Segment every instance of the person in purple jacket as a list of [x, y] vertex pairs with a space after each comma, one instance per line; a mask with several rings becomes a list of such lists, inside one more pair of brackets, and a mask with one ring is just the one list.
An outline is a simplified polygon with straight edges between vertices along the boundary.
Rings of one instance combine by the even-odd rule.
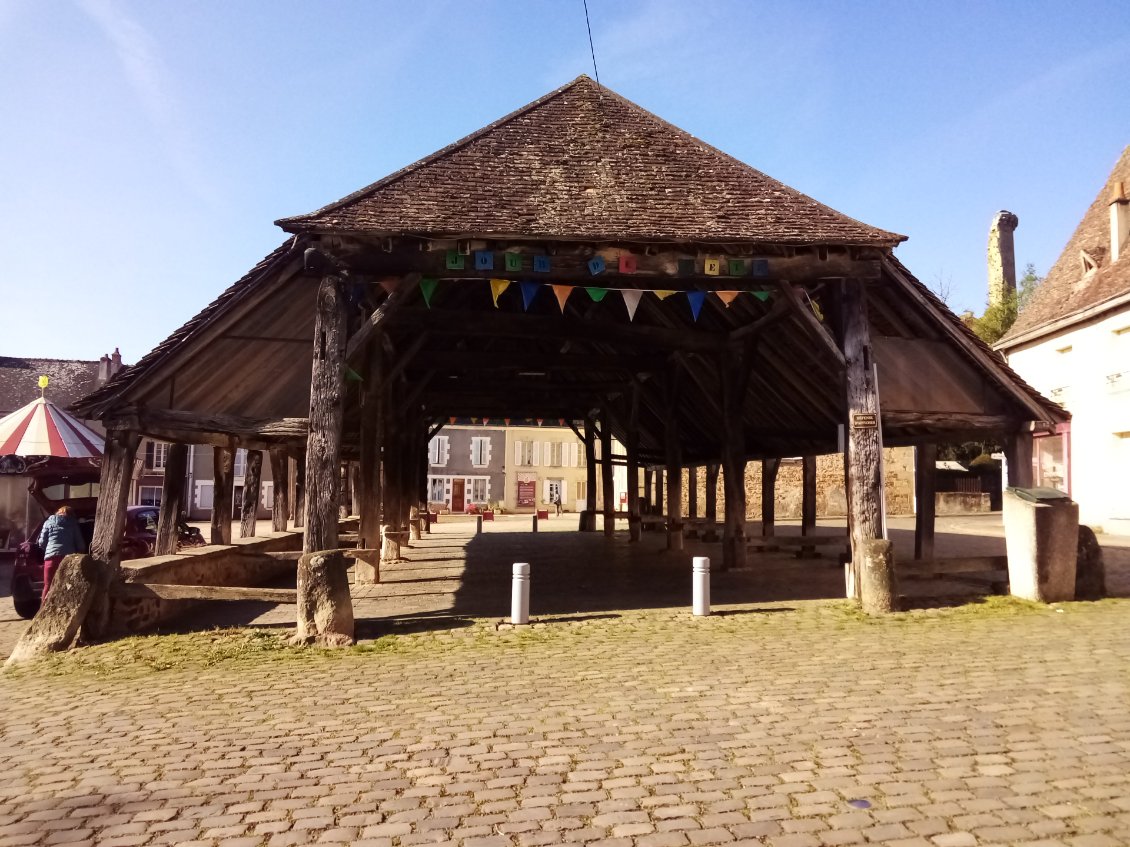
[[50, 517], [45, 521], [37, 542], [44, 552], [44, 581], [42, 597], [45, 599], [56, 571], [66, 555], [84, 552], [85, 542], [73, 509], [68, 505], [63, 505]]

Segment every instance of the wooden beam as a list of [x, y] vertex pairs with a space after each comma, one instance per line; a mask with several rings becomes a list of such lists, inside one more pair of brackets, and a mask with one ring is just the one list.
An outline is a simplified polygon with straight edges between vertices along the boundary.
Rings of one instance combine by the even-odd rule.
[[884, 409], [882, 413], [883, 428], [921, 428], [936, 432], [962, 431], [964, 432], [982, 430], [989, 432], [1016, 431], [1025, 421], [1014, 416], [978, 414], [938, 411], [901, 411]]
[[103, 418], [103, 423], [111, 428], [128, 428], [141, 434], [162, 440], [179, 441], [224, 447], [230, 445], [231, 438], [238, 438], [242, 444], [266, 443], [277, 444], [306, 438], [308, 431], [308, 418], [254, 418], [223, 414], [180, 410], [128, 408]]
[[915, 448], [915, 485], [916, 503], [915, 526], [915, 560], [931, 560], [934, 554], [937, 444], [923, 444]]
[[477, 373], [506, 373], [526, 371], [543, 371], [547, 374], [563, 372], [573, 374], [579, 371], [628, 374], [651, 373], [662, 367], [662, 360], [658, 361], [655, 357], [546, 352], [537, 349], [501, 351], [421, 351], [411, 361], [413, 366], [443, 372], [452, 370]]
[[328, 276], [323, 278], [318, 290], [311, 375], [309, 430], [306, 461], [306, 502], [303, 553], [331, 550], [337, 547], [338, 507], [338, 472], [342, 433], [346, 338], [346, 305], [341, 281], [336, 277]]
[[710, 463], [706, 465], [705, 479], [705, 517], [708, 521], [717, 523], [717, 485], [720, 466], [716, 463]]
[[745, 527], [746, 513], [745, 470], [745, 439], [743, 429], [742, 412], [744, 398], [739, 395], [743, 367], [750, 367], [751, 363], [743, 361], [743, 357], [729, 357], [721, 363], [723, 407], [722, 463], [724, 487], [724, 517], [722, 571], [742, 567], [746, 561]]
[[606, 408], [601, 414], [600, 437], [601, 459], [601, 475], [603, 526], [603, 533], [606, 538], [613, 538], [615, 530], [615, 513], [616, 509], [612, 460], [612, 428], [609, 414]]
[[1007, 474], [1007, 486], [1012, 487], [1029, 488], [1033, 486], [1034, 477], [1032, 460], [1033, 452], [1033, 437], [1031, 432], [1023, 431], [1012, 434], [1005, 443]]
[[361, 503], [359, 547], [376, 549], [381, 547], [382, 484], [380, 471], [383, 437], [381, 404], [384, 393], [383, 348], [379, 343], [371, 343], [368, 355], [368, 364], [361, 398], [360, 421], [360, 473]]
[[395, 317], [395, 327], [428, 331], [439, 334], [454, 334], [464, 337], [491, 336], [545, 340], [579, 340], [607, 342], [612, 344], [665, 349], [680, 349], [699, 352], [718, 351], [726, 342], [725, 336], [694, 329], [672, 329], [614, 322], [582, 321], [570, 317], [476, 311], [454, 311], [403, 309]]
[[239, 535], [243, 538], [254, 537], [256, 532], [257, 516], [261, 495], [261, 473], [263, 457], [262, 451], [256, 450], [249, 450], [246, 457], [244, 482], [242, 491], [241, 514], [241, 531]]
[[638, 428], [639, 396], [640, 390], [638, 384], [633, 387], [631, 396], [629, 418], [626, 434], [627, 467], [629, 543], [640, 541], [641, 525], [639, 463], [639, 433]]
[[398, 311], [409, 291], [417, 285], [421, 274], [409, 272], [404, 274], [396, 287], [353, 335], [345, 346], [345, 362], [352, 362], [364, 351], [370, 338], [389, 321], [390, 317]]
[[694, 520], [698, 518], [698, 470], [697, 466], [692, 465], [687, 468], [687, 496], [688, 506], [687, 515], [689, 519]]
[[298, 592], [294, 589], [168, 584], [133, 583], [116, 583], [111, 590], [111, 595], [118, 598], [141, 599], [189, 600], [256, 601], [280, 604], [296, 604]]
[[777, 287], [785, 300], [801, 323], [808, 331], [809, 337], [818, 344], [823, 351], [828, 354], [841, 369], [847, 366], [844, 353], [838, 347], [835, 340], [829, 331], [816, 316], [811, 306], [807, 303], [802, 301], [800, 296], [792, 285], [783, 284]]
[[762, 519], [761, 534], [763, 538], [769, 538], [775, 535], [775, 487], [780, 464], [780, 458], [769, 458], [762, 460], [761, 491], [761, 507]]
[[[806, 536], [815, 535], [817, 514], [816, 455], [804, 455], [802, 459], [802, 506], [801, 535]], [[801, 550], [801, 555], [811, 555], [816, 551], [811, 547], [806, 547]]]
[[161, 504], [154, 550], [154, 555], [170, 555], [176, 553], [178, 541], [178, 527], [180, 516], [184, 508], [184, 495], [187, 469], [188, 447], [185, 443], [175, 442], [168, 445], [162, 487]]

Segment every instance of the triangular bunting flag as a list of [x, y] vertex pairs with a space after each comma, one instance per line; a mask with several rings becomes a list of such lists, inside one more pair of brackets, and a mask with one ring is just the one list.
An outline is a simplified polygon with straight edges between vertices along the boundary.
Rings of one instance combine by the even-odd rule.
[[528, 310], [540, 290], [542, 284], [537, 282], [521, 281], [520, 285], [523, 301], [524, 309]]
[[490, 419], [485, 417], [482, 420], [483, 425], [485, 426], [489, 424]]
[[453, 425], [456, 423], [457, 417], [453, 416], [452, 416], [450, 417], [449, 418], [449, 423]]
[[715, 294], [724, 304], [728, 308], [729, 306], [738, 295], [740, 291], [714, 291]]
[[542, 426], [544, 418], [537, 418], [536, 420], [538, 427]]
[[758, 299], [763, 302], [767, 301], [770, 296], [770, 291], [753, 291], [752, 294]]
[[599, 287], [586, 287], [586, 290], [590, 297], [595, 302], [601, 302], [608, 293], [608, 289]]
[[703, 291], [687, 291], [688, 299], [694, 320], [697, 321], [707, 293]]
[[425, 303], [428, 308], [430, 308], [431, 300], [438, 284], [438, 280], [434, 278], [426, 277], [420, 280], [419, 287]]
[[673, 290], [656, 290], [652, 292], [658, 299], [663, 300], [677, 292]]
[[566, 302], [574, 289], [574, 286], [562, 285], [553, 285], [552, 287], [562, 313], [564, 312]]
[[346, 366], [346, 380], [354, 382], [363, 382], [362, 376], [349, 366]]
[[498, 308], [498, 297], [510, 286], [510, 281], [503, 279], [491, 279], [490, 283], [493, 301], [496, 308]]
[[476, 417], [472, 417], [471, 420], [472, 424], [477, 425], [478, 423], [478, 418]]
[[503, 419], [506, 426], [509, 426], [511, 422], [511, 418], [508, 417]]
[[634, 316], [643, 293], [641, 290], [622, 290], [622, 294], [625, 306], [627, 310], [630, 321], [634, 320]]

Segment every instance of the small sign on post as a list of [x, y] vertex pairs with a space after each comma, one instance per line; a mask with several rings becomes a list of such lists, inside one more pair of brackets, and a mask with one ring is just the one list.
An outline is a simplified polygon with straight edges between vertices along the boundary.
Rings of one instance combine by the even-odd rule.
[[853, 429], [878, 429], [878, 415], [875, 413], [852, 412], [852, 425]]

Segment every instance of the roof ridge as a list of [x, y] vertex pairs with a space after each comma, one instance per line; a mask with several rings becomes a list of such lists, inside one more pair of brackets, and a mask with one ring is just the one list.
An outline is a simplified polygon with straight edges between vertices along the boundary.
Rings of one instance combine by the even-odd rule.
[[586, 82], [605, 91], [610, 90], [598, 85], [587, 75], [581, 74], [570, 82], [530, 102], [465, 136], [416, 161], [411, 163], [352, 193], [311, 212], [277, 219], [274, 224], [286, 230], [286, 224], [307, 220], [326, 213], [362, 198], [372, 192], [390, 185], [430, 164], [438, 161], [465, 147], [484, 135], [516, 119], [571, 89]]

